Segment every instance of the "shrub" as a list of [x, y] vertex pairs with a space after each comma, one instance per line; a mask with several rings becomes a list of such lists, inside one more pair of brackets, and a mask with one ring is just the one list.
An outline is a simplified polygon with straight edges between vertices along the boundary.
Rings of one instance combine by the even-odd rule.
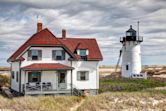
[[5, 86], [9, 86], [10, 84], [10, 77], [6, 75], [0, 75], [0, 87]]

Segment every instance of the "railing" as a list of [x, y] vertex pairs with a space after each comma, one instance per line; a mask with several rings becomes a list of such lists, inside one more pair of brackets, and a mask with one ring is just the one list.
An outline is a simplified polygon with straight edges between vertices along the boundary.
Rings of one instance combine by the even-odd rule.
[[122, 43], [126, 41], [132, 41], [143, 42], [143, 37], [142, 36], [138, 36], [134, 38], [129, 38], [131, 37], [128, 38], [124, 37], [120, 37], [120, 42]]
[[41, 82], [43, 83], [39, 82], [37, 83], [25, 83], [27, 84], [22, 87], [24, 87], [24, 91], [45, 91], [52, 90], [52, 86], [51, 82], [46, 82], [48, 83], [44, 82]]
[[143, 42], [143, 38], [144, 37], [140, 36], [136, 38], [138, 40], [136, 41]]
[[[46, 82], [48, 83], [42, 82], [44, 83], [27, 83], [24, 85], [23, 86], [24, 92], [28, 92], [39, 91], [54, 91], [52, 87], [52, 86], [51, 82]], [[83, 94], [83, 92], [79, 90], [78, 89], [75, 85], [71, 85], [70, 83], [68, 84], [66, 84], [66, 88], [64, 89], [58, 89], [58, 88], [55, 90], [60, 91], [68, 91], [66, 90], [70, 91], [71, 89], [71, 94], [78, 96], [84, 95]]]

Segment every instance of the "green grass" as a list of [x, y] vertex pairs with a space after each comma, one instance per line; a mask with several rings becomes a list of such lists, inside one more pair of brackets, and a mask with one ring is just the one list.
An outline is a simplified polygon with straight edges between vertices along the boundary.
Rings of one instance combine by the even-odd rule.
[[142, 79], [137, 79], [121, 78], [111, 78], [109, 79], [100, 79], [100, 88], [99, 92], [102, 93], [102, 92], [117, 91], [124, 91], [129, 92], [136, 91], [140, 91], [144, 90], [148, 88], [161, 87], [166, 86], [166, 82], [161, 81], [152, 79], [146, 79], [148, 80]]

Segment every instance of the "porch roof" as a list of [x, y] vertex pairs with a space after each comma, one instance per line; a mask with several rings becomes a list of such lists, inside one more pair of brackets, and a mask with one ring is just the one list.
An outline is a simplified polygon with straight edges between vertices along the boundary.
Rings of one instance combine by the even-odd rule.
[[58, 63], [36, 63], [23, 67], [21, 67], [21, 69], [26, 71], [31, 70], [70, 70], [75, 69], [73, 67]]

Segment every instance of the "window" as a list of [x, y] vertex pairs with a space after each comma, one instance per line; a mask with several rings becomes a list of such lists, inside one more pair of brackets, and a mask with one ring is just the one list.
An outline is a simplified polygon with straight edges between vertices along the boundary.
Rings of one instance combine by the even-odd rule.
[[126, 35], [127, 36], [132, 36], [132, 33], [131, 32], [127, 32]]
[[59, 83], [65, 83], [66, 81], [66, 73], [60, 73], [59, 76]]
[[41, 82], [41, 72], [28, 72], [28, 82]]
[[84, 80], [89, 80], [89, 72], [87, 71], [78, 71], [77, 74], [77, 80], [86, 81]]
[[86, 56], [87, 54], [86, 53], [86, 49], [80, 49], [80, 56]]
[[127, 64], [126, 66], [126, 70], [129, 70], [129, 66]]
[[87, 60], [87, 50], [85, 49], [80, 49], [80, 56], [81, 60]]
[[16, 75], [16, 82], [18, 82], [18, 76], [19, 72], [17, 70]]
[[42, 56], [42, 51], [40, 50], [29, 50], [28, 53], [28, 60], [41, 60]]
[[11, 72], [12, 79], [14, 79], [14, 71]]
[[55, 60], [65, 60], [65, 51], [63, 50], [53, 50], [52, 53], [52, 59]]

